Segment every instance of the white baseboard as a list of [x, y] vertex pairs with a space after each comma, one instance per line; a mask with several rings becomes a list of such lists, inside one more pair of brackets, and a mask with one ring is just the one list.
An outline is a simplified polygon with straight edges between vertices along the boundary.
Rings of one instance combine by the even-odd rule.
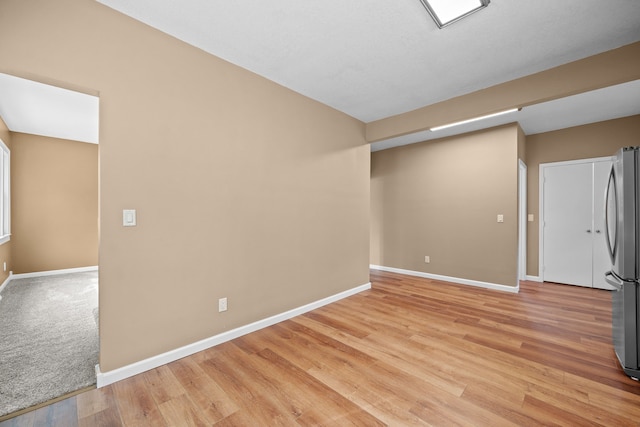
[[536, 276], [526, 275], [526, 280], [530, 281], [539, 282], [543, 282], [542, 278], [540, 276]]
[[[12, 272], [10, 271], [8, 276], [2, 284], [1, 286], [0, 284], [0, 293], [2, 292], [8, 283], [12, 280], [13, 276]], [[0, 299], [1, 301], [2, 297], [0, 294]]]
[[286, 320], [371, 288], [371, 283], [367, 283], [294, 309], [252, 323], [185, 346], [108, 372], [101, 372], [99, 365], [95, 365], [98, 389], [99, 388], [144, 372], [185, 357], [258, 330]]
[[10, 278], [14, 279], [31, 278], [36, 277], [56, 275], [72, 273], [86, 272], [91, 271], [97, 271], [99, 266], [90, 266], [88, 267], [84, 267], [64, 269], [57, 270], [43, 271], [28, 273], [13, 274]]
[[513, 293], [519, 293], [519, 283], [515, 286], [510, 286], [461, 278], [440, 275], [416, 271], [397, 268], [374, 265], [370, 265], [370, 268], [383, 271], [387, 271], [402, 274], [437, 280], [478, 287], [503, 291]]

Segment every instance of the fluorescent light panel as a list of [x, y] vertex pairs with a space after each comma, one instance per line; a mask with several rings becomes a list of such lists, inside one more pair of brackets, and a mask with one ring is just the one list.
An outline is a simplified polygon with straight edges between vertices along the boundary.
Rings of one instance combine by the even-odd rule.
[[490, 118], [510, 113], [515, 112], [521, 110], [518, 108], [511, 109], [495, 113], [477, 117], [461, 121], [439, 126], [434, 127], [429, 129], [431, 131], [437, 131], [456, 126], [470, 123]]
[[420, 0], [423, 4], [440, 29], [455, 22], [485, 7], [489, 4], [490, 0]]

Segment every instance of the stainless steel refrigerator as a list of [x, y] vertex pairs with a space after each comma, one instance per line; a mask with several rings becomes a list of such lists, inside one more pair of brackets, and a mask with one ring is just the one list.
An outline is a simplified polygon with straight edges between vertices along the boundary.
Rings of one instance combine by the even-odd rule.
[[605, 230], [608, 249], [612, 264], [611, 270], [605, 274], [606, 281], [615, 288], [612, 293], [612, 323], [613, 341], [615, 352], [622, 368], [627, 375], [635, 379], [640, 378], [640, 246], [640, 147], [624, 147], [617, 152], [613, 163], [605, 195]]

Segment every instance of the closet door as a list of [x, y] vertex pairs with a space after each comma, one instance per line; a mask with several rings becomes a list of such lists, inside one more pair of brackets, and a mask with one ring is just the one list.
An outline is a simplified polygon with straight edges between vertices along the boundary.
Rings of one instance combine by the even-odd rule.
[[611, 161], [594, 162], [594, 175], [593, 184], [594, 188], [593, 197], [593, 213], [594, 225], [593, 248], [593, 268], [592, 279], [593, 287], [602, 289], [613, 290], [614, 288], [605, 281], [604, 276], [607, 271], [611, 270], [611, 261], [606, 247], [605, 222], [604, 214], [605, 208], [605, 190], [607, 182], [612, 165]]
[[593, 180], [592, 163], [578, 163], [572, 164], [546, 167], [544, 171], [543, 240], [543, 267], [542, 272], [544, 281], [563, 283], [591, 287], [592, 283], [592, 240], [593, 232], [592, 203], [593, 195], [592, 184]]

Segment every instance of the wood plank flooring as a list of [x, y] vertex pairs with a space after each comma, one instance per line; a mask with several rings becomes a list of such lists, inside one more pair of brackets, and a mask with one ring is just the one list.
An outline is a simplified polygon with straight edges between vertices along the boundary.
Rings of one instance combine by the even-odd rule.
[[611, 342], [611, 305], [608, 291], [545, 283], [523, 282], [518, 295], [377, 271], [371, 271], [373, 289], [101, 389], [93, 390], [3, 422], [0, 426], [208, 426], [309, 426], [313, 425], [398, 426], [412, 425], [453, 426], [640, 426], [640, 384], [627, 377], [618, 366]]

